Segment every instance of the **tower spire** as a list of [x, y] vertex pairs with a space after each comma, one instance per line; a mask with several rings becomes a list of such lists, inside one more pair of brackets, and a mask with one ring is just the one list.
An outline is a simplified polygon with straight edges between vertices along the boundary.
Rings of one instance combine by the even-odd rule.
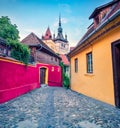
[[67, 39], [67, 34], [64, 39], [63, 32], [61, 21], [61, 14], [59, 14], [59, 19], [58, 23], [59, 21], [58, 26], [59, 24], [58, 29], [58, 33], [56, 38], [55, 39], [55, 40], [59, 40], [64, 42], [68, 42]]
[[63, 38], [62, 32], [61, 19], [61, 14], [59, 14], [59, 23], [58, 32], [58, 36], [61, 38]]
[[61, 27], [61, 14], [59, 14], [59, 27]]

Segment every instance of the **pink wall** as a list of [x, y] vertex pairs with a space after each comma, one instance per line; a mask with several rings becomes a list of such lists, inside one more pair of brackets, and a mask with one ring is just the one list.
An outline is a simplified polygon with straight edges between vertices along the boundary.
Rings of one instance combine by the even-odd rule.
[[[61, 71], [62, 73], [61, 68], [61, 67], [56, 66], [52, 67], [53, 66], [49, 67], [48, 80], [49, 87], [50, 86], [57, 86], [55, 85], [60, 86], [62, 85], [62, 79], [61, 74], [62, 76]], [[54, 71], [53, 69], [54, 67]], [[52, 70], [53, 70], [53, 71], [52, 72]]]
[[[40, 72], [40, 67], [42, 67], [44, 66], [48, 68], [48, 85], [51, 86], [60, 86], [62, 85], [61, 72], [61, 68], [58, 66], [49, 65], [45, 64], [40, 64], [40, 63], [34, 66], [28, 65], [29, 66], [22, 65], [24, 64], [17, 62], [19, 61], [14, 61], [9, 59], [3, 58], [0, 57], [0, 103], [2, 103], [14, 98], [18, 96], [28, 92], [36, 88], [39, 88], [40, 86], [40, 76], [39, 70]], [[54, 67], [54, 71], [52, 70]]]

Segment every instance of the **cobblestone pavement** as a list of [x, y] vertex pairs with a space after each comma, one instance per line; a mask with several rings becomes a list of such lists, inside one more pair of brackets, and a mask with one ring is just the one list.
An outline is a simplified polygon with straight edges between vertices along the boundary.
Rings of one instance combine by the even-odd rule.
[[40, 88], [32, 91], [15, 99], [0, 105], [0, 128], [120, 128], [120, 109], [118, 109], [112, 106], [95, 100], [87, 97], [81, 94], [79, 94], [68, 89], [69, 90], [63, 89], [65, 88], [51, 87], [43, 87], [45, 88]]

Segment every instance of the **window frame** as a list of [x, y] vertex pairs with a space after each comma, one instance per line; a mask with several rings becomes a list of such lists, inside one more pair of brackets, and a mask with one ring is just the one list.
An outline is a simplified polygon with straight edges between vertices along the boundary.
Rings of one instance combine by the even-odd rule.
[[86, 61], [87, 69], [87, 73], [88, 73], [92, 74], [93, 72], [93, 57], [92, 52], [90, 52], [86, 54]]
[[74, 69], [76, 70], [74, 70], [76, 74], [78, 71], [78, 58], [75, 58], [74, 61]]

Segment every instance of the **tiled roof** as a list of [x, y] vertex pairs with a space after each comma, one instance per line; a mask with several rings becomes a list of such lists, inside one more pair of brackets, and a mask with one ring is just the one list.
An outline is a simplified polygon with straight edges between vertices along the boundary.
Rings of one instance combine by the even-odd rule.
[[[119, 3], [118, 1], [120, 0], [115, 0], [107, 4], [104, 5], [106, 6], [103, 5], [104, 8], [108, 6], [108, 5], [115, 4], [113, 8], [108, 12], [108, 14], [102, 22], [103, 23], [104, 22], [111, 16], [119, 9], [120, 9], [120, 1]], [[88, 29], [88, 30], [78, 43], [77, 46], [81, 44], [85, 38], [86, 38], [95, 30], [94, 25], [93, 23]], [[102, 8], [100, 5], [100, 10]], [[99, 26], [101, 23], [97, 26], [99, 27]], [[118, 3], [116, 4], [117, 1]]]
[[36, 45], [41, 43], [43, 41], [38, 40], [37, 36], [33, 33], [31, 33], [21, 41], [23, 44], [32, 45]]
[[94, 34], [108, 23], [108, 18], [109, 20], [109, 22], [113, 20], [115, 17], [119, 16], [120, 12], [120, 0], [115, 0], [111, 2], [109, 2], [109, 3], [102, 6], [99, 6], [101, 7], [96, 9], [100, 9], [104, 7], [104, 8], [107, 7], [108, 7], [108, 5], [114, 4], [111, 8], [107, 15], [104, 19], [104, 21], [103, 19], [101, 23], [99, 23], [99, 24], [95, 29], [94, 24], [91, 24], [84, 36], [83, 36], [74, 49], [69, 53], [68, 52], [68, 56], [69, 56], [76, 52], [79, 48], [79, 46], [82, 46], [85, 42], [87, 40]]
[[60, 57], [51, 49], [39, 38], [33, 33], [31, 33], [20, 42], [29, 46], [42, 46], [42, 48], [46, 50], [46, 51], [51, 53], [55, 56], [57, 56], [60, 60]]
[[[112, 15], [118, 10], [120, 9], [120, 1], [117, 3], [116, 3], [114, 7], [110, 12], [105, 19], [106, 20], [107, 19]], [[117, 1], [119, 0], [115, 0]]]
[[110, 2], [101, 6], [97, 7], [90, 16], [89, 19], [93, 18], [94, 16], [95, 18], [95, 14], [96, 15], [103, 9], [114, 4], [120, 0], [114, 0]]
[[62, 62], [65, 63], [63, 64], [69, 66], [70, 65], [70, 61], [69, 63], [67, 56], [63, 54], [60, 54], [61, 59], [62, 57]]

